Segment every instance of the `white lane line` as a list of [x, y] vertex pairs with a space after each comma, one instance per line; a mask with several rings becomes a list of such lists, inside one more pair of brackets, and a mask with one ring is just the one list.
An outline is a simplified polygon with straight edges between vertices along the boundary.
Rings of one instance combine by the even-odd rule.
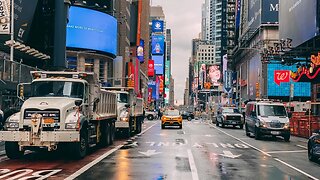
[[226, 132], [217, 128], [214, 126], [209, 124], [209, 125], [223, 133], [237, 140], [250, 147], [256, 150], [269, 157], [271, 157], [271, 155], [260, 149], [256, 147], [251, 145], [252, 144], [249, 144], [246, 142]]
[[296, 145], [297, 146], [305, 149], [309, 149], [305, 146], [301, 145]]
[[[66, 180], [72, 180], [74, 179], [86, 171], [90, 168], [92, 167], [114, 152], [118, 150], [122, 147], [123, 147], [125, 143], [123, 144], [118, 146], [112, 149], [99, 157], [93, 161], [83, 167], [65, 179]], [[156, 123], [152, 125], [148, 128], [143, 131], [138, 135], [140, 135], [144, 133], [151, 128], [157, 124], [158, 123]]]
[[188, 149], [187, 152], [188, 152], [189, 164], [191, 169], [192, 177], [193, 180], [199, 180], [197, 169], [195, 163], [194, 158], [192, 154], [191, 149]]
[[277, 158], [274, 158], [275, 160], [293, 169], [303, 174], [311, 179], [316, 180], [320, 180], [318, 178], [314, 177], [309, 174], [308, 174], [301, 170], [283, 161]]
[[273, 151], [265, 152], [269, 154], [286, 153], [298, 153], [307, 152], [307, 150], [294, 150], [292, 151]]
[[238, 140], [243, 143], [251, 147], [268, 156], [285, 165], [301, 173], [314, 180], [320, 180], [303, 171], [285, 162], [280, 160], [280, 159], [272, 157], [273, 156], [269, 154], [249, 144], [234, 136], [225, 132], [226, 131], [221, 130], [217, 128], [212, 125], [208, 124], [211, 126], [223, 133], [229, 136], [234, 138], [234, 139]]
[[157, 122], [155, 123], [149, 127], [138, 134], [138, 136], [142, 135], [143, 134], [154, 126], [160, 122]]

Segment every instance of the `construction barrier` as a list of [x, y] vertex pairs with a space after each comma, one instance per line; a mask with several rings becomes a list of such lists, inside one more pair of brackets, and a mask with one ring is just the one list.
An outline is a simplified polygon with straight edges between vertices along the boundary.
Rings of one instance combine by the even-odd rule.
[[[291, 134], [297, 136], [301, 137], [308, 138], [310, 137], [313, 131], [320, 129], [320, 116], [311, 115], [307, 115], [304, 113], [297, 113], [293, 112], [292, 115], [292, 117], [290, 119], [290, 126]], [[311, 123], [311, 127], [310, 125]]]

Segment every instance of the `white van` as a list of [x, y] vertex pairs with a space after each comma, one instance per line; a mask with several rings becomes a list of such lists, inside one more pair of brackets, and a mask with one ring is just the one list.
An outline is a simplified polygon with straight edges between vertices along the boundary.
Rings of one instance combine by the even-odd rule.
[[282, 103], [271, 100], [260, 100], [258, 101], [251, 101], [247, 103], [245, 113], [245, 127], [246, 135], [249, 136], [251, 132], [255, 135], [255, 139], [261, 139], [262, 135], [282, 136], [287, 143], [290, 139], [290, 133], [289, 120], [288, 115], [284, 106]]

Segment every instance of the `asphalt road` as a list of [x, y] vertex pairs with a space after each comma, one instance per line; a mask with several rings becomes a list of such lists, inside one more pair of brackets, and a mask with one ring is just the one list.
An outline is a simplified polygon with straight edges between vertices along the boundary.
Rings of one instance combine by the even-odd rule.
[[72, 160], [60, 154], [44, 153], [45, 154], [33, 153], [28, 153], [22, 160], [11, 160], [0, 157], [0, 179], [26, 179], [26, 177], [33, 177], [53, 179], [77, 179], [144, 180], [160, 180], [164, 179], [173, 180], [207, 180], [220, 179], [224, 180], [233, 179], [268, 179], [272, 180], [277, 179], [320, 179], [319, 163], [309, 162], [307, 158], [306, 143], [306, 139], [293, 137], [289, 143], [280, 138], [275, 139], [267, 137], [262, 140], [246, 137], [243, 129], [235, 128], [221, 128], [204, 121], [194, 120], [190, 122], [184, 120], [182, 129], [173, 128], [161, 130], [160, 125], [160, 121], [146, 121], [143, 132], [130, 140], [120, 139], [116, 141], [114, 145], [107, 148], [94, 150], [93, 149], [92, 153], [82, 160]]

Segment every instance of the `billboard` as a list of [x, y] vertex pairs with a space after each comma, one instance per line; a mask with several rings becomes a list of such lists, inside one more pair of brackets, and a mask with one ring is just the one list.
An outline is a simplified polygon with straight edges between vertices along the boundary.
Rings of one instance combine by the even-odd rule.
[[152, 38], [152, 49], [151, 51], [153, 55], [163, 55], [164, 53], [164, 36], [162, 35], [153, 35]]
[[221, 75], [220, 66], [218, 65], [207, 65], [207, 82], [208, 82], [212, 83], [210, 84], [214, 86], [219, 86], [220, 84], [221, 79]]
[[[156, 81], [150, 80], [148, 82], [148, 91], [149, 91], [153, 92], [151, 93], [152, 95], [152, 99], [156, 99], [156, 93], [157, 95], [156, 90]], [[152, 90], [149, 90], [150, 89]]]
[[157, 75], [158, 80], [159, 84], [159, 94], [163, 94], [164, 88], [164, 76], [162, 75]]
[[161, 20], [152, 20], [152, 32], [163, 32], [163, 28], [164, 22]]
[[164, 69], [164, 57], [163, 55], [161, 56], [152, 56], [152, 60], [154, 60], [154, 65], [155, 73], [158, 75], [163, 75], [164, 71], [163, 73]]
[[260, 26], [261, 22], [261, 0], [249, 0], [248, 3], [248, 28], [255, 30], [256, 29]]
[[264, 24], [273, 24], [278, 23], [279, 9], [279, 0], [262, 0], [262, 8], [261, 23]]
[[69, 48], [78, 48], [92, 50], [100, 51], [111, 55], [115, 57], [117, 53], [117, 21], [114, 17], [102, 12], [80, 7], [71, 6], [69, 14], [69, 22], [67, 25], [67, 33], [66, 46]]
[[166, 60], [165, 67], [165, 85], [169, 85], [170, 83], [170, 79], [171, 71], [170, 64], [171, 66], [170, 60]]
[[317, 29], [317, 21], [319, 21], [317, 15], [317, 0], [281, 0], [279, 6], [280, 6], [279, 19], [279, 39], [285, 39], [289, 38], [292, 39], [292, 47], [296, 47], [318, 35], [319, 31]]
[[310, 97], [311, 95], [311, 83], [309, 82], [295, 82], [291, 80], [291, 77], [290, 80], [286, 74], [287, 73], [291, 71], [296, 71], [296, 65], [289, 66], [285, 66], [280, 64], [268, 64], [268, 68], [267, 73], [268, 73], [267, 82], [267, 92], [268, 96], [290, 96], [290, 84], [293, 84], [294, 90], [294, 97]]
[[140, 63], [143, 63], [144, 61], [144, 40], [140, 39], [140, 43], [138, 47], [137, 48], [137, 59], [139, 59]]
[[148, 62], [148, 75], [149, 77], [153, 77], [155, 73], [154, 64], [154, 60], [149, 59]]
[[165, 103], [168, 104], [169, 102], [170, 93], [169, 88], [165, 88]]

